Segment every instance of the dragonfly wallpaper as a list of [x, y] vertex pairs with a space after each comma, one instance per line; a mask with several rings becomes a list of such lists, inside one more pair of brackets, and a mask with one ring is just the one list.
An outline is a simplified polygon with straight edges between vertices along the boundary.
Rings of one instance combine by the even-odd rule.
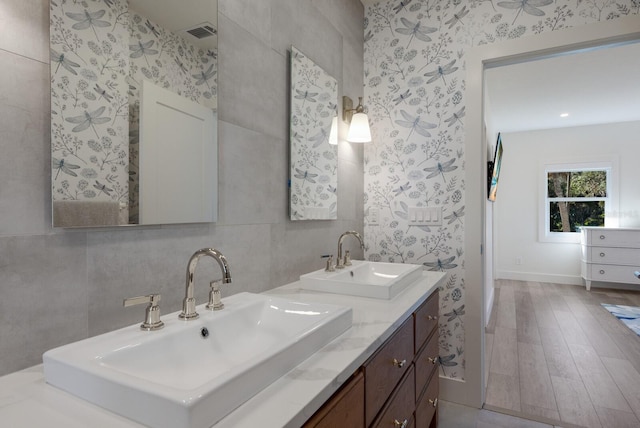
[[51, 103], [52, 200], [112, 201], [120, 205], [120, 224], [129, 223], [129, 216], [136, 220], [137, 137], [139, 105], [139, 88], [144, 78], [192, 100], [215, 109], [217, 104], [217, 51], [200, 49], [129, 9], [127, 0], [84, 0], [80, 1], [52, 0], [50, 4]]
[[292, 46], [291, 51], [291, 105], [290, 128], [290, 216], [292, 220], [319, 219], [337, 219], [337, 171], [338, 167], [337, 146], [329, 143], [332, 123], [337, 111], [337, 81], [300, 51]]
[[[640, 0], [384, 0], [365, 5], [365, 101], [372, 127], [373, 143], [365, 146], [365, 226], [366, 256], [369, 260], [425, 264], [427, 269], [450, 272], [440, 295], [440, 366], [442, 375], [464, 380], [465, 357], [464, 346], [465, 285], [464, 281], [465, 169], [464, 136], [465, 104], [465, 53], [470, 47], [514, 39], [639, 13]], [[410, 206], [442, 206], [444, 221], [441, 227], [408, 226], [408, 210]], [[369, 224], [370, 213], [377, 209], [379, 224]]]

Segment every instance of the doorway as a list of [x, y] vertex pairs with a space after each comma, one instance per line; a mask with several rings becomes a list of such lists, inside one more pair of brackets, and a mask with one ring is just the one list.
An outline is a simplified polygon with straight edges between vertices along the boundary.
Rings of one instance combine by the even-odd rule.
[[469, 220], [465, 232], [467, 311], [465, 322], [465, 345], [467, 374], [464, 382], [444, 382], [442, 386], [443, 397], [455, 396], [457, 402], [479, 408], [484, 404], [484, 393], [486, 382], [484, 375], [485, 363], [484, 359], [485, 339], [484, 330], [490, 309], [493, 289], [492, 283], [484, 276], [488, 269], [484, 252], [486, 219], [486, 180], [487, 144], [483, 121], [484, 114], [483, 81], [485, 67], [518, 62], [589, 48], [632, 41], [640, 39], [640, 17], [633, 16], [614, 22], [607, 22], [521, 39], [495, 45], [480, 46], [471, 50], [467, 58], [467, 100], [469, 107], [467, 114], [465, 146], [466, 159], [465, 178], [467, 185], [467, 213]]

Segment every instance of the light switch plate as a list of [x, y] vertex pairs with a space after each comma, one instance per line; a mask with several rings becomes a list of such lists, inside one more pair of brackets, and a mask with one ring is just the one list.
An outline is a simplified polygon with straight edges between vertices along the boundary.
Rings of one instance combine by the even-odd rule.
[[416, 226], [437, 226], [442, 225], [442, 207], [408, 207], [408, 224]]

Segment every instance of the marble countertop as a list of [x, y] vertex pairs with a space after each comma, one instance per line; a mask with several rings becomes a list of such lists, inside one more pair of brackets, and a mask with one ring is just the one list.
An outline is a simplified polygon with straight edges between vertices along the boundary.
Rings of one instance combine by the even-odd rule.
[[[417, 281], [390, 301], [301, 290], [298, 281], [270, 290], [265, 293], [304, 302], [319, 302], [353, 307], [353, 327], [337, 338], [286, 375], [263, 390], [215, 425], [216, 428], [265, 427], [300, 427], [376, 350], [444, 280], [446, 273], [425, 271], [421, 279]], [[3, 426], [22, 427], [74, 428], [96, 427], [125, 428], [142, 426], [44, 383], [42, 364], [0, 378], [0, 420]]]

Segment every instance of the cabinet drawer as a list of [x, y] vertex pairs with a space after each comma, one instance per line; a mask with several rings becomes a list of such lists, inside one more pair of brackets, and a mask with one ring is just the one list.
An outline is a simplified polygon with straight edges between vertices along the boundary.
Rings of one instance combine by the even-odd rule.
[[429, 339], [424, 347], [416, 358], [415, 362], [416, 384], [416, 399], [418, 399], [428, 381], [434, 372], [437, 372], [439, 347], [438, 340], [438, 333], [436, 330]]
[[320, 410], [315, 414], [304, 424], [303, 428], [328, 428], [341, 426], [357, 428], [365, 428], [364, 415], [364, 375], [359, 372], [326, 402]]
[[414, 312], [415, 328], [415, 352], [417, 353], [430, 335], [434, 328], [436, 328], [438, 324], [439, 296], [438, 291], [436, 291]]
[[423, 395], [419, 398], [419, 402], [416, 406], [416, 427], [429, 427], [432, 420], [436, 412], [438, 403], [439, 383], [439, 377], [436, 371], [430, 380], [430, 381]]
[[632, 248], [640, 246], [640, 230], [618, 229], [608, 229], [605, 228], [601, 229], [587, 229], [587, 245], [595, 246], [614, 247], [628, 247]]
[[640, 270], [640, 266], [622, 266], [598, 264], [590, 264], [586, 266], [587, 280], [608, 282], [615, 282], [633, 284], [640, 284], [640, 280], [634, 274], [635, 270]]
[[640, 264], [640, 248], [622, 248], [600, 247], [588, 247], [586, 261], [591, 263], [625, 265], [631, 265], [631, 266]]
[[365, 415], [366, 425], [369, 426], [399, 381], [409, 368], [412, 363], [414, 354], [413, 347], [413, 321], [410, 317], [379, 350], [371, 359], [364, 364], [365, 386]]
[[379, 428], [398, 428], [402, 426], [409, 427], [412, 423], [415, 401], [414, 389], [415, 391], [414, 372], [413, 364], [411, 365], [407, 374], [402, 381], [372, 427]]

